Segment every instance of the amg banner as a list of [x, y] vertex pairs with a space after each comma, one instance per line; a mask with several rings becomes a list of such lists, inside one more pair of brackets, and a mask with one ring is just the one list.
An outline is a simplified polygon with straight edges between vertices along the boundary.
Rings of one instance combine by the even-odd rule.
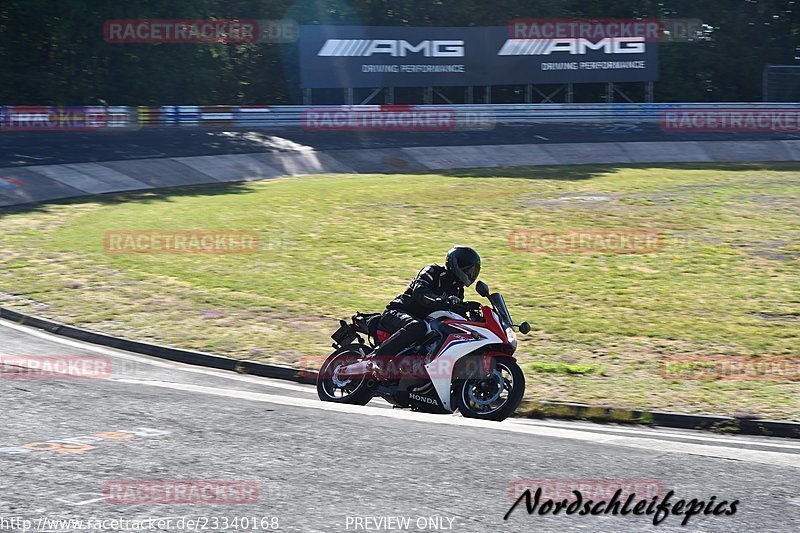
[[627, 82], [654, 81], [658, 79], [658, 43], [645, 37], [625, 36], [574, 38], [517, 38], [510, 36], [507, 27], [379, 27], [319, 25], [301, 26], [299, 39], [301, 87], [307, 88], [465, 86], [566, 83]]

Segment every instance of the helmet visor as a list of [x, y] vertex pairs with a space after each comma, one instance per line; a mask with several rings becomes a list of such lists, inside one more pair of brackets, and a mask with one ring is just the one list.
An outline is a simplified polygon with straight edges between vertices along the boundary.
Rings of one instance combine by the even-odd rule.
[[478, 278], [480, 271], [480, 264], [472, 263], [474, 264], [467, 265], [461, 268], [462, 271], [465, 277], [464, 282], [465, 286], [470, 286]]

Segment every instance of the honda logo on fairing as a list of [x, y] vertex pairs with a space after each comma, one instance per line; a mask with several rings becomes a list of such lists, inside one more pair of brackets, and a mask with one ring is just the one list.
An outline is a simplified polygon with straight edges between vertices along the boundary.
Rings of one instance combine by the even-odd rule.
[[366, 57], [376, 54], [387, 54], [393, 57], [404, 57], [409, 53], [421, 53], [426, 57], [464, 57], [464, 40], [424, 40], [415, 45], [406, 40], [373, 40], [351, 39], [328, 39], [316, 55], [320, 56], [353, 57]]
[[607, 54], [622, 54], [645, 53], [645, 37], [609, 37], [594, 42], [583, 38], [553, 39], [508, 39], [498, 53], [498, 55], [510, 56], [515, 55], [548, 55], [558, 52], [564, 52], [574, 55], [582, 55], [594, 50], [601, 50]]
[[418, 401], [435, 405], [439, 405], [437, 401], [431, 398], [425, 397], [417, 394], [411, 393], [409, 393], [409, 397], [414, 400]]

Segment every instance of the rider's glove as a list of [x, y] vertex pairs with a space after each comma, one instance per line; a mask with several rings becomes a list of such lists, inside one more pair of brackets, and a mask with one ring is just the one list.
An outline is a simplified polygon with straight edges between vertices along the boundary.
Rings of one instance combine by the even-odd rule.
[[452, 295], [447, 297], [446, 302], [449, 308], [451, 308], [460, 305], [462, 302], [460, 298], [454, 295]]

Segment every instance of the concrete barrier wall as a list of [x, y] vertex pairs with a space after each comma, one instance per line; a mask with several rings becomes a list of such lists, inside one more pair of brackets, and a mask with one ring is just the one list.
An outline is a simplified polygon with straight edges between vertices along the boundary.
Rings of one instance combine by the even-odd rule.
[[199, 184], [247, 181], [285, 176], [336, 173], [383, 173], [460, 168], [521, 166], [526, 165], [623, 164], [627, 163], [800, 161], [800, 141], [702, 141], [597, 143], [393, 148], [318, 152], [311, 150], [288, 152], [130, 160], [93, 163], [0, 168], [0, 207], [48, 201], [79, 196]]

